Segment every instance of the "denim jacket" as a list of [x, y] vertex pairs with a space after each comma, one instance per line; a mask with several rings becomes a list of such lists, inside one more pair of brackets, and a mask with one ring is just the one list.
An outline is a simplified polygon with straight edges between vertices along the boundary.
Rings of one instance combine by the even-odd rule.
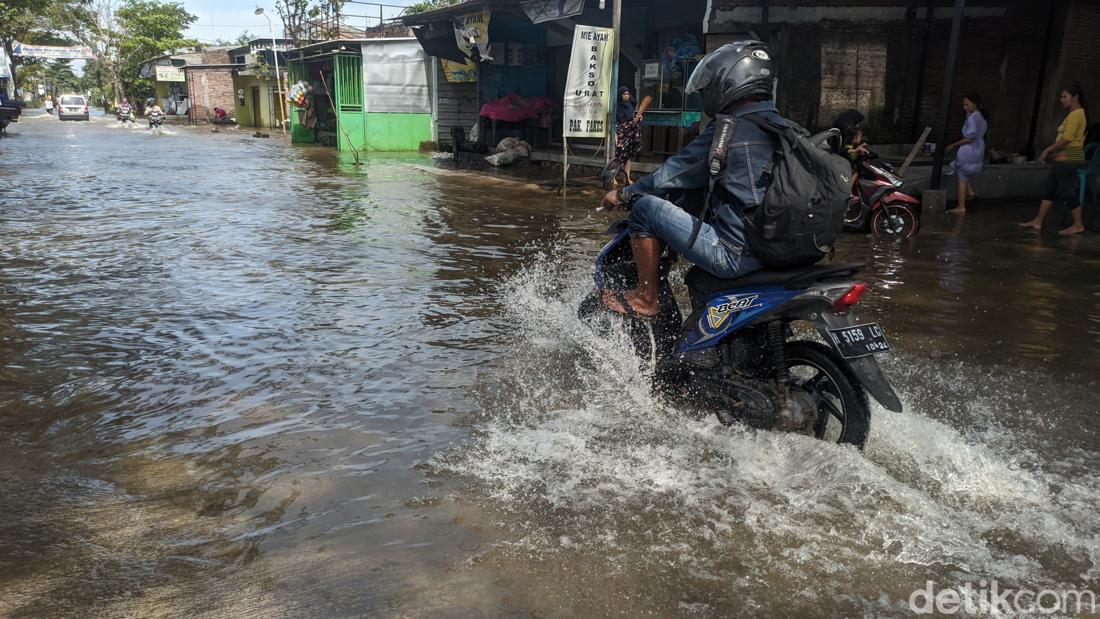
[[[740, 254], [746, 245], [739, 211], [751, 210], [762, 203], [767, 187], [763, 172], [764, 166], [771, 160], [777, 146], [776, 137], [752, 123], [737, 121], [719, 184], [724, 191], [716, 191], [712, 198], [712, 224], [728, 249]], [[715, 124], [711, 123], [701, 134], [677, 154], [669, 158], [652, 173], [624, 189], [624, 195], [642, 194], [662, 196], [676, 189], [697, 189], [706, 187], [709, 181], [707, 161], [713, 137]], [[767, 118], [779, 124], [785, 124], [785, 120], [779, 115], [772, 100], [748, 104], [734, 112], [735, 119], [750, 113], [762, 113]]]

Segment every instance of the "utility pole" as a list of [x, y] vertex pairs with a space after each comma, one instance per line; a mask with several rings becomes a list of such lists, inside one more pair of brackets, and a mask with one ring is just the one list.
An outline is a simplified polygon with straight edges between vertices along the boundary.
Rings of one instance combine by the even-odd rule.
[[952, 91], [959, 40], [965, 7], [965, 0], [955, 0], [953, 19], [944, 78], [940, 115], [937, 121], [936, 150], [934, 158], [930, 188], [935, 191], [941, 189], [942, 171], [945, 152], [947, 118], [951, 111], [952, 99]]
[[615, 154], [615, 112], [618, 101], [618, 85], [620, 46], [621, 0], [613, 0], [612, 15], [613, 47], [610, 103], [607, 110], [605, 159], [605, 165], [609, 164]]
[[282, 132], [285, 138], [286, 132], [286, 116], [285, 112], [286, 106], [283, 95], [282, 81], [278, 58], [278, 47], [272, 22], [269, 16], [265, 13], [263, 8], [257, 6], [254, 12], [257, 15], [263, 15], [267, 20], [272, 42], [272, 50], [276, 75], [277, 87], [277, 104]]

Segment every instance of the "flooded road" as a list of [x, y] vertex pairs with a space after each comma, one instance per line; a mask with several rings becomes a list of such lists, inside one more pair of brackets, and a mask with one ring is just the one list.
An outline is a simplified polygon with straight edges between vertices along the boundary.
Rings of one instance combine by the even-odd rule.
[[514, 183], [432, 172], [430, 159], [413, 155], [372, 157], [362, 168], [329, 149], [287, 148], [277, 139], [173, 126], [157, 137], [100, 120], [70, 124], [28, 114], [0, 144], [0, 591], [2, 616], [659, 616], [905, 614], [912, 591], [998, 581], [1002, 587], [1100, 589], [1100, 437], [1095, 420], [1100, 369], [1100, 238], [1025, 234], [1014, 227], [1034, 205], [981, 205], [964, 219], [933, 221], [910, 245], [847, 236], [839, 258], [866, 261], [870, 292], [856, 311], [886, 327], [895, 351], [884, 363], [907, 408], [899, 415], [877, 408], [867, 451], [691, 420], [655, 400], [634, 357], [590, 333], [574, 317], [608, 216], [593, 214], [591, 197], [561, 198]]

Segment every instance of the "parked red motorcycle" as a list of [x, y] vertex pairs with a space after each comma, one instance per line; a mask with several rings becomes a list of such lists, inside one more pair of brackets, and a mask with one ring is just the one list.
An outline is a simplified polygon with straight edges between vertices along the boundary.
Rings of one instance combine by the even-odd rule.
[[845, 230], [871, 233], [898, 238], [910, 238], [916, 235], [920, 226], [921, 200], [902, 190], [904, 183], [891, 165], [879, 159], [872, 152], [857, 161], [858, 181], [854, 186], [851, 201], [845, 216]]

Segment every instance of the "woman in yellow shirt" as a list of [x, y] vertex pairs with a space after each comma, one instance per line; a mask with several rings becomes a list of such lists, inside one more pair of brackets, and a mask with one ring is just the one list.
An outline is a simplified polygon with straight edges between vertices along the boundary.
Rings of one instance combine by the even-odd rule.
[[[1045, 162], [1052, 154], [1055, 162], [1049, 173], [1039, 211], [1033, 219], [1019, 224], [1020, 227], [1039, 230], [1046, 215], [1052, 207], [1055, 200], [1061, 199], [1077, 203], [1077, 169], [1084, 162], [1083, 150], [1087, 121], [1083, 107], [1084, 93], [1079, 85], [1074, 84], [1062, 90], [1060, 102], [1069, 112], [1059, 127], [1056, 142], [1045, 149], [1039, 157], [1039, 162]], [[1074, 220], [1071, 226], [1060, 231], [1065, 236], [1079, 234], [1084, 231], [1081, 205], [1078, 204], [1070, 210]]]

